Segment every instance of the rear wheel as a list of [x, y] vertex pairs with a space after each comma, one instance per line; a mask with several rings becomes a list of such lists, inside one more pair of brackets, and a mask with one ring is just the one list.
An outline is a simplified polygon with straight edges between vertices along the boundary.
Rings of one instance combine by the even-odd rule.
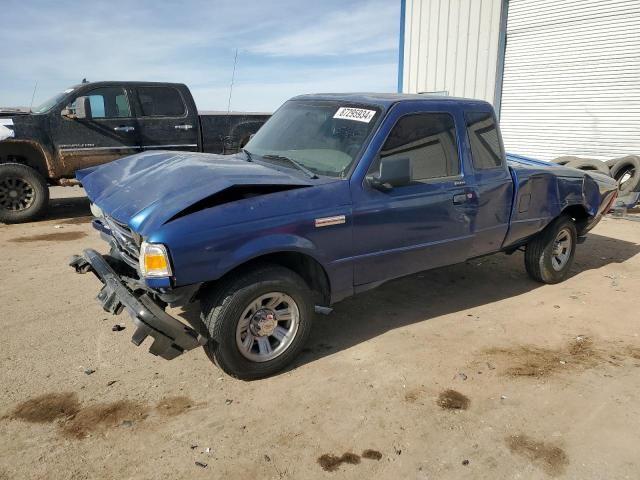
[[275, 265], [268, 265], [237, 275], [225, 282], [224, 286], [207, 294], [203, 300], [202, 319], [208, 331], [210, 339], [205, 348], [207, 354], [214, 363], [229, 375], [245, 380], [263, 378], [284, 369], [299, 353], [310, 333], [313, 313], [313, 297], [304, 280], [291, 270]]
[[46, 210], [49, 198], [49, 193], [46, 181], [42, 175], [31, 167], [16, 163], [0, 164], [0, 222], [9, 223], [19, 223], [33, 220], [42, 215]]
[[567, 277], [573, 262], [577, 240], [577, 230], [572, 218], [566, 215], [562, 215], [555, 220], [526, 245], [525, 256], [525, 266], [528, 273], [532, 278], [540, 282], [551, 284], [559, 283]]

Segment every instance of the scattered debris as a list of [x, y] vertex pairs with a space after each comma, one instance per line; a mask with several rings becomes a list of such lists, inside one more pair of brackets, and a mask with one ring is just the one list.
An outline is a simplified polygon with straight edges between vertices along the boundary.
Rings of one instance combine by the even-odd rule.
[[264, 454], [264, 459], [266, 462], [270, 462], [271, 460], [271, 458], [266, 454]]
[[107, 385], [107, 386], [111, 386], [117, 382], [117, 380], [112, 380], [108, 382]]
[[208, 464], [206, 463], [201, 462], [199, 461], [195, 461], [195, 465], [200, 467], [203, 468], [207, 468]]
[[233, 402], [233, 400], [231, 399], [226, 399], [225, 402], [226, 405], [231, 405]]
[[94, 373], [95, 373], [96, 370], [91, 368], [86, 368], [85, 367], [84, 372], [86, 375], [90, 375]]
[[192, 444], [190, 447], [190, 449], [194, 450], [199, 447], [198, 446], [197, 444]]
[[459, 373], [458, 374], [458, 375], [463, 381], [468, 379], [467, 375], [461, 372]]
[[464, 459], [462, 462], [462, 465], [467, 466], [469, 465], [470, 461], [468, 459]]
[[125, 326], [123, 326], [119, 324], [116, 324], [112, 326], [112, 331], [117, 332], [121, 331], [125, 329]]

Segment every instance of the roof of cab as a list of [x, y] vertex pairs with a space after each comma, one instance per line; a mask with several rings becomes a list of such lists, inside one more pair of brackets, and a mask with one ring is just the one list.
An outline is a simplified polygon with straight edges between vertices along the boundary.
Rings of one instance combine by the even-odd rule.
[[491, 104], [483, 100], [446, 96], [439, 95], [419, 94], [387, 93], [374, 93], [364, 92], [362, 93], [331, 93], [309, 94], [296, 96], [291, 100], [302, 100], [307, 99], [312, 100], [332, 100], [356, 103], [370, 104], [382, 107], [386, 109], [399, 102], [422, 101], [432, 101], [435, 103], [447, 103], [451, 102], [462, 105], [469, 106], [488, 106], [492, 108]]

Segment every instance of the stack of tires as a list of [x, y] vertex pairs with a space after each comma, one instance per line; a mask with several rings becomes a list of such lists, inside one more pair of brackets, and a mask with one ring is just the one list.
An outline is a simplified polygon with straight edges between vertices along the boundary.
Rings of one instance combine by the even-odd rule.
[[554, 163], [583, 170], [599, 172], [610, 176], [618, 181], [619, 189], [619, 197], [628, 208], [637, 202], [640, 196], [640, 156], [636, 155], [628, 155], [626, 156], [612, 159], [605, 162], [599, 160], [569, 156], [564, 156], [556, 158], [553, 162]]

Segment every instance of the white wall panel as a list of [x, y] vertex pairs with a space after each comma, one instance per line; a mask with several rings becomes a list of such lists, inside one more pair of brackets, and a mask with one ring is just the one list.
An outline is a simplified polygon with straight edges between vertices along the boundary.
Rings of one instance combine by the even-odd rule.
[[549, 160], [562, 155], [571, 155], [607, 159], [632, 153], [640, 155], [640, 0], [510, 0], [508, 9], [507, 38], [501, 106], [501, 125], [507, 151]]
[[448, 91], [449, 95], [482, 99], [493, 102], [494, 98], [500, 19], [502, 0], [406, 0], [404, 34], [404, 61], [402, 89], [406, 93]]

